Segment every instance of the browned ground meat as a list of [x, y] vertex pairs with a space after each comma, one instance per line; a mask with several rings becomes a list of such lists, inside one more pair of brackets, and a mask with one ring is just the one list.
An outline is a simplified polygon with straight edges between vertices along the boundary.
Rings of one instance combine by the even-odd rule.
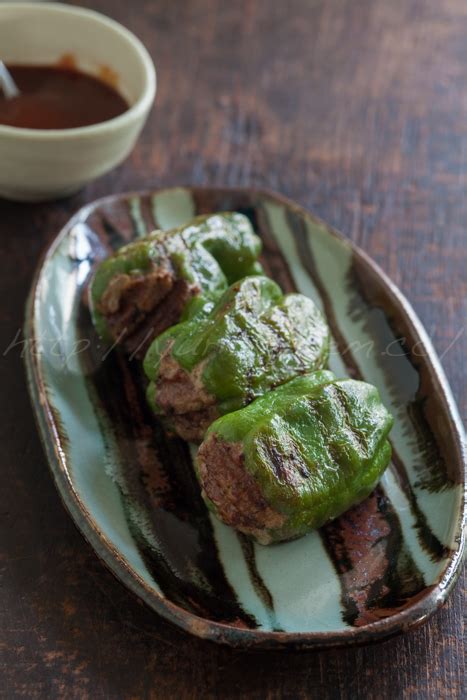
[[136, 276], [124, 274], [116, 275], [110, 282], [100, 301], [98, 309], [105, 316], [112, 338], [122, 344], [126, 352], [137, 357], [142, 358], [153, 339], [169, 327], [178, 322], [189, 299], [199, 292], [198, 286], [176, 278], [175, 273], [168, 263], [167, 266], [156, 265], [147, 273]]
[[182, 414], [175, 414], [170, 417], [170, 422], [173, 429], [179, 437], [186, 441], [197, 443], [201, 442], [206, 431], [210, 424], [219, 417], [218, 411], [216, 406], [212, 406], [203, 410], [184, 413]]
[[157, 403], [167, 418], [169, 423], [179, 436], [188, 441], [195, 442], [201, 441], [207, 428], [219, 416], [216, 405], [216, 399], [205, 391], [201, 377], [203, 369], [201, 364], [193, 373], [189, 373], [181, 367], [171, 354], [171, 342], [161, 355], [158, 378], [156, 385]]
[[204, 493], [216, 506], [218, 516], [223, 522], [248, 535], [252, 535], [262, 544], [269, 544], [271, 540], [267, 530], [271, 528], [279, 528], [285, 523], [285, 516], [272, 509], [264, 499], [255, 480], [246, 470], [244, 464], [243, 449], [241, 443], [229, 443], [218, 438], [215, 434], [210, 434], [198, 450], [198, 466], [200, 482]]
[[157, 384], [157, 402], [166, 414], [177, 414], [198, 411], [214, 404], [216, 399], [205, 391], [202, 379], [203, 366], [199, 365], [193, 372], [189, 373], [174, 359], [171, 353], [173, 341], [167, 345], [161, 356]]

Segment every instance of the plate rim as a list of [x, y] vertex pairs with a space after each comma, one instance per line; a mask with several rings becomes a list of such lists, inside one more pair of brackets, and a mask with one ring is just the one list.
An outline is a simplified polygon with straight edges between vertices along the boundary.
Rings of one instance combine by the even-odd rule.
[[[125, 192], [104, 196], [84, 205], [69, 218], [42, 254], [36, 267], [27, 300], [24, 327], [25, 350], [23, 358], [26, 370], [28, 388], [34, 416], [48, 465], [60, 497], [75, 524], [98, 556], [119, 581], [153, 610], [171, 623], [200, 638], [236, 647], [274, 649], [286, 648], [301, 649], [316, 649], [364, 644], [385, 639], [421, 625], [444, 603], [456, 583], [462, 567], [465, 540], [466, 496], [466, 451], [463, 425], [447, 379], [431, 340], [411, 304], [401, 291], [376, 262], [355, 243], [300, 204], [267, 188], [180, 185], [175, 186]], [[128, 563], [108, 538], [103, 534], [74, 487], [67, 467], [66, 456], [59, 447], [61, 440], [53, 409], [48, 400], [36, 353], [30, 349], [35, 347], [35, 312], [42, 272], [60, 244], [75, 224], [81, 221], [92, 211], [112, 201], [143, 197], [181, 189], [194, 193], [244, 194], [277, 202], [324, 227], [329, 235], [333, 236], [350, 248], [356, 259], [368, 270], [382, 281], [397, 307], [425, 348], [434, 372], [434, 379], [445, 409], [451, 419], [456, 437], [456, 448], [461, 466], [463, 494], [454, 540], [457, 546], [451, 553], [447, 566], [437, 584], [426, 587], [423, 593], [413, 604], [389, 617], [361, 626], [326, 632], [277, 632], [242, 628], [201, 617], [182, 608], [149, 587], [141, 577]]]

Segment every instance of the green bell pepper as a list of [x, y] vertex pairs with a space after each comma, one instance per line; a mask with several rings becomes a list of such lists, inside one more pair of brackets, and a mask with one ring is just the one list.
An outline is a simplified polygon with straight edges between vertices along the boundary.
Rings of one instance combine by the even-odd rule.
[[219, 416], [242, 407], [271, 389], [299, 375], [324, 367], [328, 359], [330, 338], [328, 327], [320, 311], [311, 300], [300, 294], [283, 294], [279, 286], [266, 276], [248, 276], [227, 289], [208, 314], [179, 324], [171, 328], [153, 342], [144, 360], [144, 369], [149, 379], [148, 398], [150, 404], [156, 412], [167, 417], [169, 425], [184, 439], [199, 441], [212, 420]]
[[322, 371], [299, 377], [257, 399], [245, 408], [218, 418], [210, 427], [197, 455], [197, 472], [206, 503], [222, 521], [264, 544], [299, 537], [335, 518], [370, 494], [387, 466], [391, 455], [391, 448], [387, 438], [394, 421], [381, 402], [377, 389], [366, 383], [349, 379], [337, 381], [330, 372]]
[[153, 338], [175, 323], [208, 309], [232, 281], [261, 270], [257, 258], [261, 250], [261, 242], [254, 232], [248, 219], [240, 213], [223, 213], [213, 215], [199, 216], [186, 225], [169, 231], [157, 231], [148, 236], [123, 247], [99, 265], [91, 281], [89, 292], [90, 309], [94, 324], [99, 334], [105, 341], [123, 345], [127, 351], [142, 356]]

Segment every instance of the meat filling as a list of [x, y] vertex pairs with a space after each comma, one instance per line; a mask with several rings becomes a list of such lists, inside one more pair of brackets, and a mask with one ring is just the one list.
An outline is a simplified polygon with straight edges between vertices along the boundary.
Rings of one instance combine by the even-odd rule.
[[204, 495], [215, 505], [219, 518], [225, 523], [246, 534], [254, 537], [262, 544], [268, 544], [273, 540], [267, 530], [281, 528], [285, 521], [285, 516], [272, 509], [264, 498], [256, 481], [245, 469], [242, 443], [229, 443], [218, 438], [215, 434], [211, 434], [202, 444], [198, 453], [198, 464], [199, 476]]
[[156, 399], [158, 405], [168, 418], [171, 425], [178, 435], [187, 441], [200, 442], [209, 426], [219, 415], [216, 404], [216, 399], [204, 389], [202, 381], [202, 365], [196, 368], [194, 372], [188, 374], [171, 355], [171, 342], [164, 351], [160, 360], [159, 371], [156, 387], [157, 394]]
[[141, 359], [154, 338], [165, 330], [179, 321], [188, 301], [200, 291], [197, 285], [189, 284], [186, 280], [176, 279], [174, 271], [166, 267], [154, 266], [149, 273], [135, 276], [124, 274], [116, 275], [110, 282], [98, 305], [99, 312], [105, 317], [113, 340], [122, 344], [126, 352]]
[[180, 438], [188, 442], [198, 443], [202, 441], [204, 435], [211, 423], [219, 417], [219, 414], [216, 406], [212, 406], [203, 410], [184, 413], [185, 414], [175, 414], [170, 417], [170, 423], [172, 428]]

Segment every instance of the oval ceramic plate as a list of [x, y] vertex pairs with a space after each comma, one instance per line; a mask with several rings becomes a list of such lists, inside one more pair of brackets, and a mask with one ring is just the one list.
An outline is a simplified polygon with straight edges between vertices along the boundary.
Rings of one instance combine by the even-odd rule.
[[[85, 207], [69, 222], [48, 251], [36, 276], [27, 311], [27, 370], [35, 413], [56, 484], [75, 522], [116, 576], [155, 610], [184, 629], [200, 637], [244, 647], [315, 647], [367, 642], [400, 632], [424, 621], [446, 599], [459, 571], [463, 545], [464, 469], [462, 428], [447, 382], [426, 333], [406, 300], [366, 255], [297, 205], [273, 194], [248, 190], [180, 188], [107, 198]], [[167, 229], [184, 223], [197, 214], [224, 210], [240, 211], [247, 215], [264, 241], [264, 268], [287, 292], [296, 289], [313, 298], [325, 312], [334, 336], [330, 367], [338, 376], [360, 377], [378, 386], [384, 401], [396, 418], [392, 434], [393, 460], [377, 489], [366, 501], [322, 529], [294, 542], [267, 547], [255, 545], [209, 515], [202, 501], [192, 468], [194, 449], [179, 440], [167, 437], [145, 406], [143, 381], [137, 363], [101, 348], [90, 324], [86, 303], [86, 285], [93, 267], [106, 254], [156, 227]]]

